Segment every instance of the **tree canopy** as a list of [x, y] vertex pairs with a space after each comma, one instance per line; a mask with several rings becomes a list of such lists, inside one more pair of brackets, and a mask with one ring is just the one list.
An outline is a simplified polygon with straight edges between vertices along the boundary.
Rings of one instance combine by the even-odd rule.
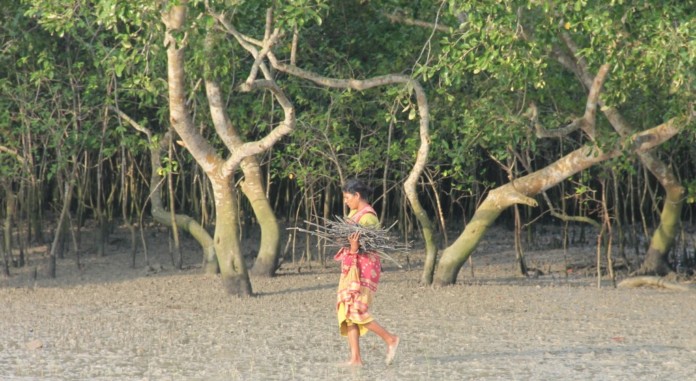
[[[624, 230], [637, 226], [645, 237], [661, 231], [668, 239], [640, 249], [656, 262], [643, 270], [660, 273], [670, 269], [669, 253], [682, 220], [693, 222], [696, 202], [696, 125], [694, 121], [695, 4], [692, 0], [659, 3], [647, 1], [427, 1], [373, 0], [211, 1], [22, 0], [0, 2], [7, 11], [0, 16], [0, 168], [6, 253], [12, 253], [11, 219], [23, 228], [16, 244], [24, 244], [46, 233], [42, 216], [79, 222], [92, 218], [98, 221], [104, 238], [118, 220], [138, 221], [151, 203], [151, 169], [170, 181], [160, 196], [168, 212], [189, 215], [208, 231], [220, 227], [221, 195], [212, 179], [227, 170], [231, 211], [230, 232], [241, 232], [240, 239], [267, 218], [273, 218], [262, 234], [270, 238], [274, 228], [343, 213], [339, 187], [348, 177], [361, 176], [375, 188], [374, 201], [385, 225], [395, 220], [405, 240], [419, 239], [426, 243], [423, 283], [431, 283], [437, 265], [441, 284], [451, 284], [470, 253], [456, 246], [452, 234], [460, 235], [491, 191], [538, 172], [586, 146], [611, 155], [531, 195], [536, 207], [519, 209], [524, 222], [555, 220], [602, 225], [605, 213]], [[654, 150], [636, 152], [630, 142], [662, 127], [674, 129]], [[279, 237], [258, 251], [263, 274], [272, 275], [280, 256]], [[220, 248], [240, 256], [232, 268], [246, 267], [238, 246]], [[173, 56], [180, 52], [181, 75], [173, 78]], [[162, 153], [161, 168], [151, 168], [150, 154]], [[503, 221], [514, 221], [516, 208], [500, 211]], [[323, 252], [306, 249], [307, 258], [323, 260]], [[151, 131], [152, 140], [132, 129]], [[283, 125], [290, 129], [270, 139]], [[175, 78], [182, 86], [171, 92]], [[162, 140], [169, 145], [152, 150]]]

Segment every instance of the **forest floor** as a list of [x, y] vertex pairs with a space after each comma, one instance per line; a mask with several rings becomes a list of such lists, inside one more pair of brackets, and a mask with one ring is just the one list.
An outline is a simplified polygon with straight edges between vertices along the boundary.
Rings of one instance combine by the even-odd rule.
[[[294, 264], [287, 260], [273, 279], [251, 278], [256, 297], [239, 299], [226, 295], [218, 277], [200, 273], [200, 251], [190, 238], [183, 239], [184, 271], [173, 268], [166, 231], [153, 228], [147, 235], [150, 267], [146, 266], [142, 250], [138, 254], [135, 268], [131, 268], [130, 243], [126, 229], [119, 229], [111, 236], [105, 257], [97, 257], [85, 233], [79, 270], [73, 255], [59, 261], [56, 279], [45, 277], [45, 246], [36, 248], [25, 268], [11, 268], [11, 276], [0, 279], [0, 380], [524, 380], [683, 380], [696, 378], [696, 294], [657, 288], [617, 288], [604, 276], [599, 285], [595, 274], [596, 250], [592, 241], [565, 249], [553, 248], [553, 239], [526, 250], [528, 265], [542, 271], [534, 277], [518, 276], [511, 231], [501, 228], [490, 229], [468, 264], [462, 270], [455, 286], [436, 289], [419, 285], [423, 256], [421, 249], [393, 256], [403, 267], [384, 261], [385, 269], [372, 312], [380, 323], [402, 339], [393, 365], [384, 365], [385, 346], [372, 332], [361, 340], [364, 364], [360, 369], [337, 366], [349, 357], [347, 342], [338, 335], [334, 307], [339, 268], [335, 263]], [[626, 277], [626, 271], [617, 273], [618, 281]]]

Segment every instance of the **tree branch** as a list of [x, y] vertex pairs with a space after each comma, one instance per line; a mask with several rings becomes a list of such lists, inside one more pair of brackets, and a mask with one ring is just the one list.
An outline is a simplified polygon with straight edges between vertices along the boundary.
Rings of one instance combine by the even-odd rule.
[[550, 214], [554, 217], [566, 222], [577, 222], [586, 223], [598, 228], [602, 227], [600, 223], [588, 217], [582, 216], [575, 216], [569, 215], [555, 208], [548, 195], [545, 191], [541, 192], [543, 197], [545, 200], [549, 209]]
[[206, 94], [213, 124], [217, 134], [228, 149], [228, 150], [233, 151], [237, 147], [243, 143], [232, 127], [232, 124], [225, 109], [223, 100], [219, 86], [217, 82], [206, 78], [205, 84]]
[[152, 134], [150, 130], [142, 126], [137, 122], [131, 118], [117, 107], [112, 105], [107, 107], [113, 112], [116, 113], [119, 117], [127, 122], [135, 129], [145, 134], [149, 143], [153, 142], [152, 141]]
[[585, 112], [583, 117], [574, 120], [567, 126], [553, 130], [546, 130], [538, 121], [538, 111], [536, 106], [532, 101], [528, 112], [534, 126], [536, 137], [543, 138], [554, 137], [559, 138], [563, 137], [579, 129], [583, 130], [593, 142], [596, 137], [596, 116], [597, 106], [599, 102], [599, 95], [609, 69], [608, 64], [604, 64], [600, 68], [597, 75], [592, 82], [586, 104]]
[[581, 124], [581, 118], [576, 119], [572, 122], [566, 126], [551, 130], [544, 128], [538, 121], [538, 110], [536, 104], [532, 101], [527, 112], [531, 121], [535, 131], [535, 135], [539, 138], [562, 138], [579, 129]]
[[299, 41], [299, 33], [296, 25], [293, 30], [293, 35], [291, 47], [290, 58], [290, 63], [293, 65], [297, 64], [296, 63], [296, 57]]
[[265, 89], [271, 91], [284, 111], [285, 119], [267, 135], [261, 139], [253, 142], [248, 142], [235, 149], [232, 155], [225, 163], [222, 170], [224, 174], [230, 174], [239, 164], [243, 159], [249, 156], [259, 154], [263, 152], [272, 146], [283, 137], [288, 134], [294, 129], [296, 122], [295, 112], [294, 107], [283, 91], [274, 81], [266, 80], [257, 80], [250, 83], [244, 82], [239, 88], [243, 91], [250, 91], [256, 89]]
[[585, 133], [589, 136], [592, 141], [594, 141], [596, 136], [596, 116], [597, 104], [599, 101], [599, 95], [607, 74], [609, 66], [608, 64], [604, 64], [600, 68], [597, 75], [592, 83], [587, 100], [585, 112], [581, 127]]
[[255, 65], [257, 58], [262, 57], [259, 61], [258, 66], [262, 71], [266, 79], [271, 79], [271, 73], [267, 66], [262, 61], [263, 58], [256, 47], [264, 48], [264, 42], [252, 38], [242, 34], [236, 30], [236, 29], [226, 18], [223, 14], [219, 14], [209, 11], [209, 12], [220, 24], [223, 27], [222, 30], [232, 35], [244, 49], [248, 51], [255, 59]]
[[[259, 68], [267, 54], [269, 53], [281, 35], [281, 31], [277, 28], [271, 32], [273, 19], [273, 15], [272, 8], [268, 8], [266, 16], [266, 26], [262, 49], [261, 51], [254, 55], [255, 59], [246, 82], [247, 83], [253, 82], [257, 77]], [[270, 79], [267, 75], [265, 79]]]
[[440, 31], [438, 32], [450, 33], [450, 27], [435, 23], [428, 22], [407, 17], [402, 13], [389, 13], [383, 12], [383, 15], [393, 23], [420, 27]]
[[222, 161], [208, 141], [203, 137], [195, 127], [186, 102], [186, 94], [185, 63], [183, 47], [178, 49], [172, 42], [174, 38], [173, 33], [182, 27], [186, 16], [186, 5], [176, 5], [163, 15], [163, 21], [166, 25], [165, 36], [167, 43], [167, 79], [169, 99], [170, 123], [177, 133], [185, 142], [190, 153], [207, 174], [213, 173]]
[[13, 156], [21, 163], [19, 164], [25, 164], [25, 160], [17, 151], [4, 146], [0, 145], [0, 152], [4, 152]]

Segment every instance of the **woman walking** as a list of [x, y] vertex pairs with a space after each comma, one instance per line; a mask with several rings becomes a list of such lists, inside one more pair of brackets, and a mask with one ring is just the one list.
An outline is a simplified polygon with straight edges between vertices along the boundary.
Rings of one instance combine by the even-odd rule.
[[[337, 294], [337, 315], [341, 335], [347, 337], [350, 348], [351, 356], [346, 365], [361, 366], [362, 362], [359, 343], [360, 337], [370, 331], [376, 333], [385, 343], [387, 347], [387, 352], [385, 361], [387, 365], [391, 364], [395, 356], [399, 343], [399, 337], [389, 332], [375, 321], [369, 310], [376, 292], [381, 272], [381, 266], [379, 255], [372, 251], [363, 250], [360, 244], [360, 233], [353, 233], [347, 238], [351, 246], [341, 248], [333, 259], [341, 262], [341, 274]], [[374, 210], [367, 200], [370, 192], [366, 185], [357, 179], [348, 181], [342, 189], [344, 202], [351, 209], [348, 217], [351, 221], [366, 227], [379, 226], [379, 220]]]

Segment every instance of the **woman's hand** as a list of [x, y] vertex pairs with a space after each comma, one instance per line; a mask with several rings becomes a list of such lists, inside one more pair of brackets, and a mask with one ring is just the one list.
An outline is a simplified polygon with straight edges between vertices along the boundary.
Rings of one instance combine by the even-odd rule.
[[348, 240], [350, 244], [350, 252], [353, 253], [358, 253], [359, 251], [360, 245], [359, 241], [360, 235], [359, 231], [351, 234], [348, 238]]

